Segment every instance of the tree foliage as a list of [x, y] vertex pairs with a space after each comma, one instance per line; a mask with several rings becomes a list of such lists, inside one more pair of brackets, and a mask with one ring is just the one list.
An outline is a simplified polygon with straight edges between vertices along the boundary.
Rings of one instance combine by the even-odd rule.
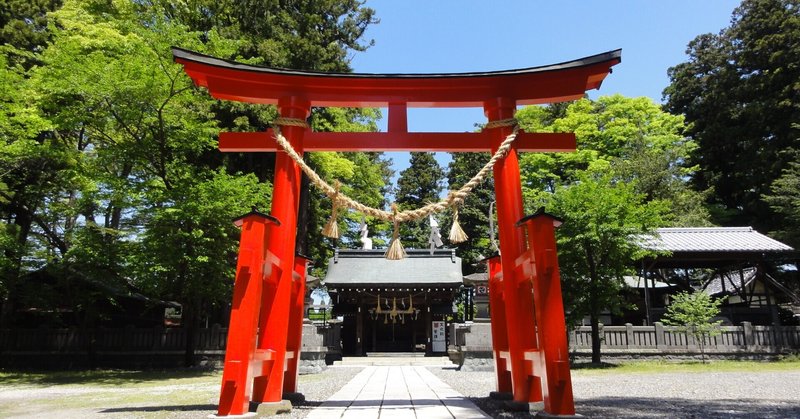
[[645, 256], [636, 239], [661, 225], [668, 209], [662, 201], [645, 202], [644, 195], [636, 192], [634, 185], [626, 182], [615, 181], [607, 171], [597, 169], [580, 174], [577, 182], [570, 185], [559, 186], [548, 202], [549, 211], [563, 218], [563, 224], [557, 231], [560, 269], [569, 324], [575, 324], [588, 315], [592, 329], [592, 362], [600, 362], [599, 317], [604, 310], [619, 311], [624, 303], [621, 291], [624, 283], [623, 276], [632, 273], [633, 261]]
[[666, 107], [672, 113], [684, 115], [688, 124], [686, 134], [698, 144], [690, 163], [698, 167], [692, 178], [695, 189], [714, 191], [706, 197], [713, 211], [714, 221], [726, 225], [751, 225], [762, 231], [773, 231], [790, 221], [784, 214], [773, 211], [765, 200], [773, 183], [789, 165], [800, 146], [800, 132], [796, 123], [800, 118], [800, 45], [800, 6], [796, 0], [745, 0], [734, 10], [730, 26], [715, 34], [704, 34], [695, 38], [687, 47], [688, 60], [669, 69], [670, 84], [664, 92]]
[[[12, 1], [13, 13], [2, 10], [3, 28], [20, 19], [33, 30], [31, 47], [21, 41], [2, 49], [0, 129], [0, 210], [3, 222], [0, 226], [2, 322], [14, 321], [13, 293], [26, 273], [45, 267], [56, 275], [80, 272], [87, 280], [135, 287], [154, 298], [178, 301], [184, 306], [184, 322], [191, 327], [199, 325], [200, 314], [228, 302], [238, 233], [229, 221], [254, 206], [265, 209], [270, 205], [272, 160], [269, 155], [223, 156], [215, 149], [219, 130], [254, 131], [265, 128], [276, 112], [272, 107], [217, 102], [194, 86], [181, 67], [173, 62], [169, 47], [176, 45], [213, 55], [297, 68], [348, 71], [347, 54], [368, 47], [360, 42], [365, 26], [374, 22], [372, 11], [356, 1], [301, 2], [290, 7], [271, 1], [252, 1], [247, 8], [236, 2], [133, 2], [125, 0], [70, 0], [46, 17], [43, 13], [61, 2], [30, 2], [23, 7]], [[382, 190], [390, 173], [380, 153], [341, 155], [335, 153], [308, 156], [317, 169], [348, 181], [358, 198], [375, 206], [383, 205]], [[312, 122], [317, 129], [374, 130], [378, 110], [331, 110], [314, 112]], [[279, 25], [243, 11], [264, 10], [277, 15]], [[34, 58], [39, 65], [29, 68], [18, 57]], [[309, 224], [321, 224], [321, 211]]]
[[[378, 208], [384, 208], [386, 204], [386, 196], [391, 184], [391, 178], [394, 173], [391, 167], [391, 161], [385, 159], [383, 153], [370, 153], [318, 152], [309, 154], [307, 158], [311, 165], [325, 180], [341, 182], [342, 192], [366, 205]], [[355, 248], [360, 247], [358, 226], [362, 220], [362, 215], [354, 212], [340, 210], [339, 223], [340, 239], [336, 241], [322, 237], [321, 231], [332, 211], [330, 199], [312, 186], [309, 190], [308, 219], [304, 231], [298, 231], [298, 236], [303, 237], [307, 240], [308, 254], [318, 261], [327, 261], [332, 255], [332, 249], [337, 246]], [[377, 131], [376, 119], [381, 115], [377, 109], [352, 109], [330, 108], [323, 112], [314, 114], [312, 118], [312, 126], [315, 131], [360, 132]], [[365, 218], [376, 247], [386, 243], [386, 233], [390, 228], [388, 223], [368, 217]], [[322, 264], [314, 268], [315, 275], [323, 275], [328, 265]]]
[[715, 316], [719, 315], [722, 300], [715, 300], [707, 294], [701, 291], [690, 292], [682, 292], [672, 296], [672, 300], [662, 320], [668, 325], [676, 326], [681, 330], [696, 338], [700, 342], [701, 352], [704, 361], [704, 350], [706, 338], [720, 334], [719, 327], [721, 321], [712, 321]]
[[697, 169], [687, 163], [696, 147], [695, 143], [683, 136], [683, 118], [666, 113], [648, 97], [630, 98], [619, 95], [601, 96], [596, 100], [582, 99], [565, 106], [552, 107], [525, 107], [517, 114], [521, 127], [531, 132], [575, 132], [578, 149], [572, 153], [528, 153], [521, 156], [520, 163], [527, 211], [534, 211], [558, 185], [574, 183], [581, 173], [594, 165], [604, 166], [609, 163], [618, 179], [635, 182], [636, 191], [644, 195], [647, 201], [656, 200], [663, 201], [672, 207], [670, 224], [677, 226], [691, 225], [698, 226], [708, 224], [708, 215], [702, 205], [703, 195], [692, 190], [685, 180]]
[[[433, 153], [425, 152], [412, 152], [409, 167], [401, 172], [397, 182], [397, 189], [395, 193], [395, 200], [400, 210], [417, 209], [429, 203], [438, 201], [442, 192], [445, 173], [436, 160]], [[427, 218], [422, 220], [405, 222], [400, 225], [400, 238], [404, 246], [408, 248], [428, 248], [430, 233], [429, 221]]]
[[[478, 270], [483, 270], [483, 264], [478, 262], [498, 251], [491, 246], [489, 228], [489, 208], [495, 197], [493, 179], [489, 177], [469, 194], [458, 210], [459, 223], [469, 238], [466, 242], [454, 245], [458, 254], [462, 259], [463, 271], [465, 276]], [[448, 166], [447, 179], [450, 190], [458, 190], [472, 178], [485, 164], [491, 157], [486, 153], [451, 153], [452, 159]], [[445, 227], [442, 231], [445, 238], [449, 233], [449, 229]], [[451, 221], [446, 224], [439, 224], [448, 227]]]
[[573, 153], [525, 153], [520, 160], [526, 210], [530, 212], [543, 205], [552, 213], [566, 220], [557, 233], [565, 303], [569, 323], [576, 324], [588, 315], [592, 329], [593, 362], [600, 362], [599, 318], [602, 311], [618, 312], [623, 303], [624, 275], [632, 273], [634, 261], [644, 256], [636, 238], [659, 227], [670, 225], [707, 225], [708, 215], [702, 204], [703, 197], [688, 186], [687, 177], [696, 169], [688, 165], [688, 160], [695, 147], [694, 143], [683, 136], [683, 118], [666, 113], [648, 98], [630, 98], [615, 95], [601, 97], [596, 100], [582, 99], [569, 104], [555, 107], [528, 107], [519, 111], [518, 118], [523, 128], [529, 131], [550, 132], [575, 132], [578, 150]]
[[40, 52], [49, 41], [48, 22], [47, 13], [56, 10], [61, 4], [62, 0], [0, 0], [0, 45], [4, 46], [10, 62], [16, 63], [28, 68], [37, 63], [36, 54]]
[[772, 185], [771, 194], [764, 197], [765, 201], [769, 204], [774, 211], [783, 217], [784, 222], [775, 233], [781, 239], [797, 248], [800, 244], [800, 151], [794, 162], [789, 163], [782, 173], [782, 175], [774, 181]]

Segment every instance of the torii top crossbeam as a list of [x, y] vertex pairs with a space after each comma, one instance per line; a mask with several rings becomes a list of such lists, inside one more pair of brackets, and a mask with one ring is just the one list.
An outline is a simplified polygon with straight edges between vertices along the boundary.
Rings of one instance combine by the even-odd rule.
[[581, 98], [585, 91], [598, 88], [613, 66], [621, 61], [621, 49], [558, 64], [504, 71], [438, 74], [386, 74], [328, 73], [270, 68], [237, 63], [173, 47], [174, 60], [183, 65], [197, 85], [206, 87], [215, 98], [255, 103], [276, 104], [281, 96], [302, 96], [316, 107], [386, 107], [392, 104], [404, 104], [408, 107], [481, 107], [488, 100], [500, 97], [514, 100], [517, 105], [526, 105], [559, 102]]
[[[301, 99], [310, 107], [389, 107], [388, 133], [345, 133], [307, 132], [302, 148], [307, 151], [490, 151], [492, 142], [482, 133], [409, 133], [407, 129], [407, 107], [485, 107], [493, 101], [501, 100], [507, 106], [553, 103], [581, 98], [587, 90], [598, 88], [613, 66], [621, 62], [621, 49], [558, 64], [504, 71], [433, 74], [387, 74], [329, 73], [281, 69], [249, 65], [221, 59], [178, 48], [172, 48], [174, 58], [198, 86], [205, 87], [214, 98], [261, 104], [278, 104], [280, 100], [288, 98]], [[519, 151], [571, 151], [575, 149], [575, 136], [568, 133], [543, 134], [521, 133], [513, 147]], [[220, 148], [223, 152], [276, 151], [270, 131], [254, 133], [220, 133]]]

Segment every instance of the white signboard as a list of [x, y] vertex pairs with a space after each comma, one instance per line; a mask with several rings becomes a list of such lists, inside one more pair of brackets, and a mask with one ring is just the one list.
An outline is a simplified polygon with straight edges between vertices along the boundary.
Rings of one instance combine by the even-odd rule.
[[432, 352], [446, 352], [446, 338], [445, 321], [432, 321]]

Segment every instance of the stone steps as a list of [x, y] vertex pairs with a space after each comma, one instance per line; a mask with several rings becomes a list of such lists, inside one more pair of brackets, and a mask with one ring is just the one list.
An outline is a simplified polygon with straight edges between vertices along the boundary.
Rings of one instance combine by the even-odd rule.
[[344, 367], [355, 366], [432, 366], [453, 367], [457, 366], [446, 356], [424, 356], [424, 354], [400, 353], [385, 353], [375, 354], [371, 353], [364, 357], [344, 357], [340, 360], [334, 362], [333, 366], [340, 366]]

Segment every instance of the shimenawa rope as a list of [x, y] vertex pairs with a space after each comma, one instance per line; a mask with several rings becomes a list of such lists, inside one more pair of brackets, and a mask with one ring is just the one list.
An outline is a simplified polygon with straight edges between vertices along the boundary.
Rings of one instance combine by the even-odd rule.
[[[437, 202], [428, 204], [420, 208], [413, 210], [398, 211], [394, 204], [391, 212], [367, 206], [342, 193], [338, 188], [332, 186], [318, 175], [314, 170], [305, 163], [303, 159], [294, 149], [281, 132], [280, 126], [291, 126], [305, 128], [309, 127], [305, 120], [293, 118], [278, 117], [273, 122], [276, 143], [282, 148], [293, 161], [297, 163], [310, 180], [316, 186], [334, 201], [334, 207], [343, 206], [382, 220], [393, 222], [395, 231], [390, 249], [400, 246], [397, 230], [400, 222], [420, 219], [435, 213], [443, 211], [450, 207], [456, 208], [476, 186], [481, 183], [497, 161], [505, 157], [517, 136], [519, 129], [516, 119], [512, 118], [488, 122], [483, 129], [490, 129], [510, 126], [514, 127], [512, 133], [507, 136], [487, 163], [464, 185], [459, 190], [449, 193], [447, 197]], [[400, 252], [387, 252], [387, 258], [397, 258], [402, 259], [405, 253], [400, 247]]]

